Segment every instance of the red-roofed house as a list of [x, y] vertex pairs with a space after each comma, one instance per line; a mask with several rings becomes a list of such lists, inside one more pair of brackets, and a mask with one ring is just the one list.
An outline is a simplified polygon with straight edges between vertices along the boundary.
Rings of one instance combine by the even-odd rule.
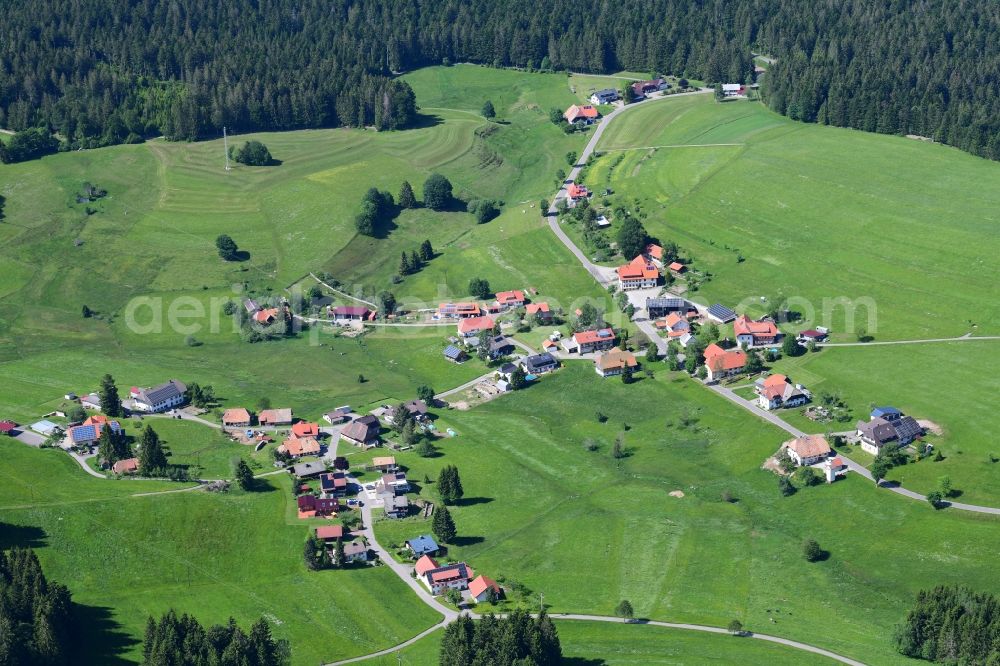
[[686, 315], [676, 312], [672, 312], [664, 319], [656, 322], [656, 327], [661, 328], [666, 330], [669, 338], [678, 338], [682, 337], [690, 332], [690, 324]]
[[81, 425], [101, 425], [106, 424], [110, 422], [110, 420], [107, 416], [99, 414], [95, 414], [88, 417]]
[[552, 313], [549, 304], [546, 302], [542, 302], [538, 303], [526, 304], [526, 313], [528, 317], [536, 316], [543, 321], [549, 321], [552, 317]]
[[496, 303], [502, 308], [515, 308], [523, 306], [525, 303], [525, 299], [524, 292], [520, 290], [514, 290], [497, 293], [496, 296]]
[[0, 423], [0, 434], [4, 434], [10, 436], [16, 430], [17, 426], [15, 422], [8, 420], [2, 420]]
[[468, 585], [474, 574], [473, 570], [464, 561], [427, 570], [420, 578], [434, 595], [439, 595], [450, 589], [462, 590], [467, 589]]
[[270, 324], [274, 322], [278, 316], [279, 312], [278, 308], [268, 308], [266, 309], [260, 310], [254, 313], [253, 317], [256, 322], [260, 324]]
[[492, 331], [495, 323], [491, 317], [487, 316], [474, 317], [466, 318], [459, 321], [457, 329], [459, 335], [466, 338], [478, 336], [484, 332]]
[[769, 320], [752, 321], [744, 315], [739, 315], [734, 322], [734, 332], [738, 343], [742, 346], [747, 348], [758, 346], [774, 344], [778, 336], [778, 329], [775, 323]]
[[684, 272], [686, 270], [686, 266], [682, 263], [677, 261], [673, 261], [668, 267], [671, 272], [679, 274]]
[[663, 248], [656, 244], [651, 243], [646, 246], [643, 253], [646, 257], [652, 260], [658, 261], [662, 261]]
[[137, 458], [122, 459], [114, 463], [111, 470], [116, 474], [133, 474], [137, 472], [139, 467], [139, 462]]
[[611, 327], [589, 331], [583, 331], [575, 333], [569, 340], [565, 340], [563, 344], [567, 352], [580, 354], [601, 351], [612, 348], [615, 344], [616, 337]]
[[325, 526], [316, 527], [316, 536], [320, 541], [327, 542], [333, 542], [344, 537], [344, 530], [342, 525], [327, 525]]
[[567, 187], [567, 195], [571, 200], [575, 201], [589, 197], [590, 193], [586, 186], [575, 184], [577, 183], [570, 183]]
[[640, 254], [626, 265], [620, 266], [616, 269], [619, 281], [619, 286], [622, 291], [655, 287], [658, 283], [660, 275], [659, 271], [655, 265]]
[[319, 427], [317, 423], [301, 421], [292, 425], [291, 430], [292, 435], [296, 437], [318, 437], [319, 433]]
[[417, 560], [414, 568], [417, 575], [421, 577], [429, 571], [439, 568], [439, 564], [434, 559], [427, 555], [425, 555]]
[[321, 449], [320, 445], [316, 439], [312, 437], [307, 437], [301, 438], [293, 436], [284, 441], [278, 450], [286, 453], [295, 458], [307, 455], [318, 455]]
[[504, 596], [503, 590], [496, 582], [489, 578], [479, 574], [470, 584], [468, 588], [471, 596], [476, 603], [480, 603], [499, 599]]
[[754, 388], [758, 398], [758, 405], [763, 409], [768, 411], [784, 407], [795, 407], [809, 402], [809, 396], [801, 386], [792, 383], [787, 376], [780, 374], [773, 374], [765, 378], [759, 379], [755, 382]]
[[251, 417], [249, 411], [244, 408], [232, 408], [225, 410], [223, 415], [222, 422], [223, 427], [245, 428], [250, 426], [251, 422]]
[[595, 120], [601, 116], [597, 108], [591, 105], [573, 105], [566, 110], [563, 116], [566, 121], [570, 123], [582, 122], [586, 124], [590, 124]]
[[337, 306], [328, 310], [329, 316], [339, 319], [354, 320], [373, 320], [376, 313], [363, 306]]
[[440, 303], [438, 310], [439, 316], [444, 317], [456, 318], [477, 317], [482, 314], [481, 308], [477, 303], [471, 302], [461, 302], [459, 303]]
[[723, 378], [739, 374], [747, 363], [747, 353], [740, 349], [725, 350], [713, 343], [704, 350], [705, 364], [707, 371], [707, 378], [711, 381], [717, 381]]

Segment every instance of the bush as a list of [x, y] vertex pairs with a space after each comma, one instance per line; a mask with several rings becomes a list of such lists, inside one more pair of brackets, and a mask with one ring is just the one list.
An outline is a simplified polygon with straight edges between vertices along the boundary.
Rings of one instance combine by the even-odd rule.
[[237, 149], [230, 148], [231, 157], [236, 161], [249, 166], [266, 166], [272, 164], [274, 160], [267, 147], [262, 143], [255, 140], [244, 142], [243, 146]]
[[792, 495], [796, 492], [796, 488], [794, 486], [787, 477], [781, 476], [778, 480], [778, 487], [781, 495], [787, 497]]
[[434, 210], [442, 210], [448, 208], [452, 201], [453, 193], [452, 185], [446, 177], [435, 173], [428, 177], [424, 184], [423, 191], [423, 196], [425, 205]]
[[812, 539], [808, 539], [803, 542], [803, 557], [809, 562], [815, 562], [820, 560], [824, 554], [818, 543]]
[[478, 224], [483, 224], [495, 218], [501, 213], [497, 201], [490, 199], [484, 199], [482, 200], [471, 200], [468, 205], [468, 210], [475, 215]]
[[480, 278], [472, 278], [469, 283], [469, 294], [477, 298], [485, 299], [493, 294], [489, 283], [487, 280]]

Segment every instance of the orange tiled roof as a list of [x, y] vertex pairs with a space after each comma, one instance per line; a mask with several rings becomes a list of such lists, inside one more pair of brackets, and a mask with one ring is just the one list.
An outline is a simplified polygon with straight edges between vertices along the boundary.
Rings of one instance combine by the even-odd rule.
[[772, 321], [756, 321], [748, 319], [745, 315], [741, 315], [734, 321], [734, 331], [736, 335], [749, 335], [767, 337], [773, 337], [777, 336], [778, 332], [777, 326]]
[[659, 277], [659, 272], [655, 265], [648, 261], [641, 255], [635, 258], [626, 265], [620, 266], [616, 269], [620, 279], [625, 280], [654, 279]]
[[458, 331], [461, 333], [480, 331], [492, 329], [494, 325], [494, 320], [488, 316], [478, 316], [462, 319], [458, 324]]

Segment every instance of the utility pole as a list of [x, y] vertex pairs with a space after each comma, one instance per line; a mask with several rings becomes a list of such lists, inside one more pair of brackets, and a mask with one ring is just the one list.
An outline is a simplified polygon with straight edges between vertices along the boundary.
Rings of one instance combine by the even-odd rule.
[[231, 170], [229, 159], [228, 145], [228, 141], [226, 129], [224, 125], [223, 129], [224, 139], [225, 163], [225, 169], [227, 172]]

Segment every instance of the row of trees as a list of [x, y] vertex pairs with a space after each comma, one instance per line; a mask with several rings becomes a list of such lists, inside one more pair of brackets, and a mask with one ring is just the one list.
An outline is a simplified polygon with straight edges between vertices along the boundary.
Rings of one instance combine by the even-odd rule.
[[143, 666], [207, 666], [217, 664], [230, 664], [244, 666], [280, 666], [290, 662], [290, 651], [287, 642], [273, 639], [268, 622], [262, 618], [253, 624], [248, 634], [241, 629], [231, 617], [225, 625], [214, 625], [206, 628], [195, 618], [186, 614], [179, 616], [171, 609], [157, 621], [151, 615], [147, 621], [143, 645]]
[[464, 614], [446, 627], [441, 644], [439, 662], [441, 666], [467, 666], [471, 664], [489, 664], [493, 666], [554, 666], [562, 663], [562, 652], [558, 634], [553, 622], [543, 610], [535, 619], [526, 610], [519, 608], [504, 617], [497, 617], [490, 614], [476, 622]]
[[1000, 158], [1000, 90], [989, 83], [1000, 78], [1000, 17], [990, 0], [929, 0], [916, 12], [906, 3], [872, 3], [867, 0], [848, 0], [835, 11], [801, 0], [733, 0], [721, 8], [710, 3], [692, 6], [668, 0], [623, 0], [615, 3], [581, 0], [568, 15], [556, 0], [471, 0], [458, 4], [379, 0], [330, 6], [282, 0], [261, 4], [248, 0], [142, 3], [108, 0], [99, 4], [62, 0], [40, 0], [11, 8], [0, 31], [0, 70], [7, 85], [0, 88], [0, 125], [20, 130], [43, 125], [67, 137], [66, 147], [131, 142], [159, 133], [178, 140], [217, 135], [223, 124], [238, 132], [346, 125], [393, 129], [412, 125], [417, 117], [414, 91], [392, 73], [429, 64], [468, 61], [501, 66], [588, 71], [663, 71], [711, 82], [751, 82], [753, 75], [752, 48], [776, 56], [763, 81], [764, 98], [774, 109], [793, 118], [881, 132], [922, 134], [994, 159]]
[[0, 664], [51, 666], [69, 664], [74, 650], [72, 632], [73, 625], [71, 595], [65, 586], [47, 580], [33, 550], [15, 547], [8, 552], [0, 551]]

